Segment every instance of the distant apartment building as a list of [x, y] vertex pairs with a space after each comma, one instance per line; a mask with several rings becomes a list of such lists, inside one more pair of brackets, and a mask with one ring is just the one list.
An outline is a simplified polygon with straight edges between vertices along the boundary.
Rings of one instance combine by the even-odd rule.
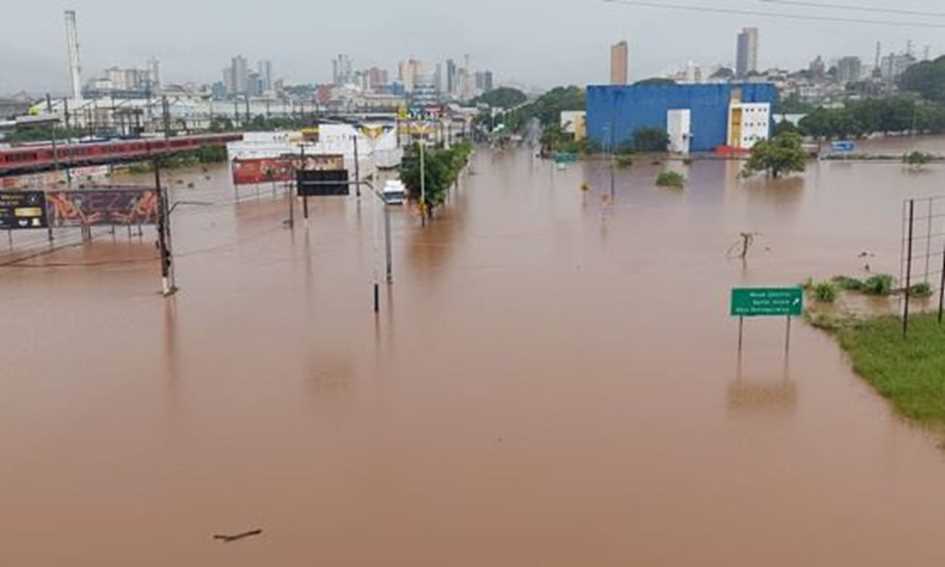
[[425, 75], [423, 63], [413, 58], [403, 61], [399, 65], [399, 79], [407, 93], [412, 93], [416, 87], [418, 80], [421, 76]]
[[160, 84], [160, 76], [159, 63], [156, 59], [148, 60], [148, 66], [144, 68], [130, 68], [112, 67], [105, 70], [101, 76], [91, 80], [86, 86], [85, 91], [89, 96], [118, 95], [134, 95], [156, 91]]
[[267, 92], [273, 90], [273, 83], [272, 62], [268, 60], [262, 60], [257, 63], [257, 70], [259, 78], [262, 82], [262, 91]]
[[896, 81], [908, 68], [917, 62], [913, 55], [906, 53], [904, 54], [890, 54], [882, 58], [880, 69], [881, 73], [883, 79], [890, 82]]
[[860, 80], [862, 76], [862, 62], [859, 57], [851, 56], [840, 58], [837, 64], [837, 80], [844, 83], [855, 82]]
[[827, 74], [827, 65], [821, 56], [819, 56], [809, 64], [809, 72], [812, 78], [816, 80], [824, 80]]
[[627, 41], [621, 41], [611, 47], [611, 76], [610, 85], [628, 85], [629, 57], [629, 50]]
[[446, 94], [450, 96], [455, 96], [458, 91], [458, 67], [453, 59], [448, 59], [446, 62]]
[[475, 73], [475, 83], [477, 91], [486, 92], [493, 90], [494, 84], [493, 73], [490, 71], [483, 71]]
[[736, 65], [736, 76], [739, 78], [745, 78], [751, 73], [758, 71], [759, 46], [759, 32], [757, 28], [745, 28], [738, 35], [737, 42]]
[[348, 55], [340, 54], [332, 62], [333, 69], [332, 72], [332, 81], [334, 85], [343, 85], [352, 81], [354, 77], [352, 61]]
[[367, 84], [368, 90], [379, 92], [389, 83], [388, 71], [377, 67], [372, 67], [366, 71], [367, 79]]

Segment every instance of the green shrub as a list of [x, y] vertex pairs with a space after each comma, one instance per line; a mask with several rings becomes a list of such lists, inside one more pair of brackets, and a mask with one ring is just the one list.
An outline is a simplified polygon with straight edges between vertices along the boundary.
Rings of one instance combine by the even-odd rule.
[[844, 276], [836, 276], [831, 281], [839, 288], [846, 291], [862, 291], [864, 287], [864, 282], [856, 278]]
[[633, 158], [629, 155], [619, 155], [616, 159], [616, 163], [618, 167], [625, 168], [630, 168], [633, 164]]
[[916, 297], [922, 298], [926, 298], [932, 296], [934, 290], [932, 288], [929, 284], [924, 282], [912, 286], [910, 291], [910, 295]]
[[882, 274], [868, 278], [864, 283], [862, 291], [868, 295], [883, 296], [887, 296], [891, 294], [894, 288], [895, 278], [890, 275]]
[[660, 187], [667, 187], [680, 189], [684, 187], [686, 181], [685, 177], [678, 173], [670, 171], [665, 171], [660, 173], [656, 180], [656, 185]]
[[830, 282], [822, 282], [816, 284], [813, 289], [814, 296], [817, 301], [823, 303], [833, 303], [837, 298], [838, 293], [837, 286]]

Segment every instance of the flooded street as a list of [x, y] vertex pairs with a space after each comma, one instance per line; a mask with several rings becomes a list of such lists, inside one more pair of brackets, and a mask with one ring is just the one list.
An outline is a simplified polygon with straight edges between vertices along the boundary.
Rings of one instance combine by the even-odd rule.
[[[0, 564], [29, 566], [498, 565], [924, 566], [944, 563], [945, 457], [937, 438], [905, 423], [852, 370], [832, 338], [796, 322], [789, 361], [784, 357], [784, 320], [749, 320], [742, 360], [736, 354], [737, 323], [728, 316], [730, 288], [741, 285], [789, 285], [839, 274], [862, 275], [864, 250], [873, 253], [871, 270], [898, 274], [902, 199], [942, 193], [944, 167], [909, 174], [897, 163], [811, 163], [805, 176], [775, 181], [737, 179], [738, 162], [669, 163], [690, 178], [685, 191], [657, 189], [653, 181], [664, 166], [641, 161], [613, 176], [605, 162], [583, 162], [562, 172], [522, 151], [501, 154], [481, 149], [447, 206], [427, 229], [405, 209], [393, 210], [394, 285], [382, 287], [380, 316], [372, 313], [372, 272], [382, 270], [383, 242], [372, 238], [373, 202], [367, 197], [311, 200], [311, 219], [287, 230], [288, 201], [245, 189], [237, 205], [225, 171], [169, 174], [175, 199], [214, 202], [213, 206], [180, 208], [173, 216], [178, 296], [162, 300], [152, 227], [140, 241], [122, 232], [0, 269], [5, 356], [0, 381]], [[742, 232], [760, 233], [747, 263], [725, 257]], [[262, 535], [228, 545], [211, 538], [258, 528]], [[42, 236], [14, 235], [24, 250], [42, 250]]]

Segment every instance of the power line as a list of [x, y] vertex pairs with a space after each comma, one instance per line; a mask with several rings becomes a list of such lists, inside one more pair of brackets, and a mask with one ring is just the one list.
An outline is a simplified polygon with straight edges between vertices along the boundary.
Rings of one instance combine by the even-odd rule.
[[640, 0], [602, 0], [606, 3], [634, 6], [656, 8], [704, 13], [730, 14], [789, 19], [804, 21], [815, 21], [837, 23], [854, 23], [885, 26], [929, 28], [941, 29], [945, 28], [945, 23], [932, 23], [924, 22], [875, 20], [834, 16], [826, 16], [806, 15], [743, 9], [713, 7], [671, 3], [662, 3]]
[[821, 8], [861, 12], [879, 13], [918, 16], [945, 17], [945, 12], [935, 12], [890, 8], [869, 7], [863, 6], [856, 6], [844, 4], [811, 2], [796, 0], [760, 0], [761, 2], [804, 7]]

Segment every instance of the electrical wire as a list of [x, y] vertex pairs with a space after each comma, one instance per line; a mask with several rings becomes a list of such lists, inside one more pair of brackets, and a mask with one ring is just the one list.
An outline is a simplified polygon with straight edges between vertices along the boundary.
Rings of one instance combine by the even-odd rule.
[[845, 4], [827, 3], [823, 3], [795, 0], [759, 0], [765, 3], [786, 5], [804, 7], [830, 9], [860, 12], [878, 13], [915, 16], [945, 17], [945, 12], [936, 12], [891, 8], [886, 8], [863, 6], [856, 6]]
[[853, 23], [884, 26], [945, 29], [945, 23], [938, 23], [903, 21], [876, 20], [835, 16], [824, 16], [786, 13], [782, 12], [770, 12], [758, 10], [713, 7], [674, 3], [664, 3], [640, 0], [603, 0], [604, 3], [631, 6], [655, 8], [703, 13], [728, 14], [788, 19], [803, 21], [813, 21], [833, 23]]

